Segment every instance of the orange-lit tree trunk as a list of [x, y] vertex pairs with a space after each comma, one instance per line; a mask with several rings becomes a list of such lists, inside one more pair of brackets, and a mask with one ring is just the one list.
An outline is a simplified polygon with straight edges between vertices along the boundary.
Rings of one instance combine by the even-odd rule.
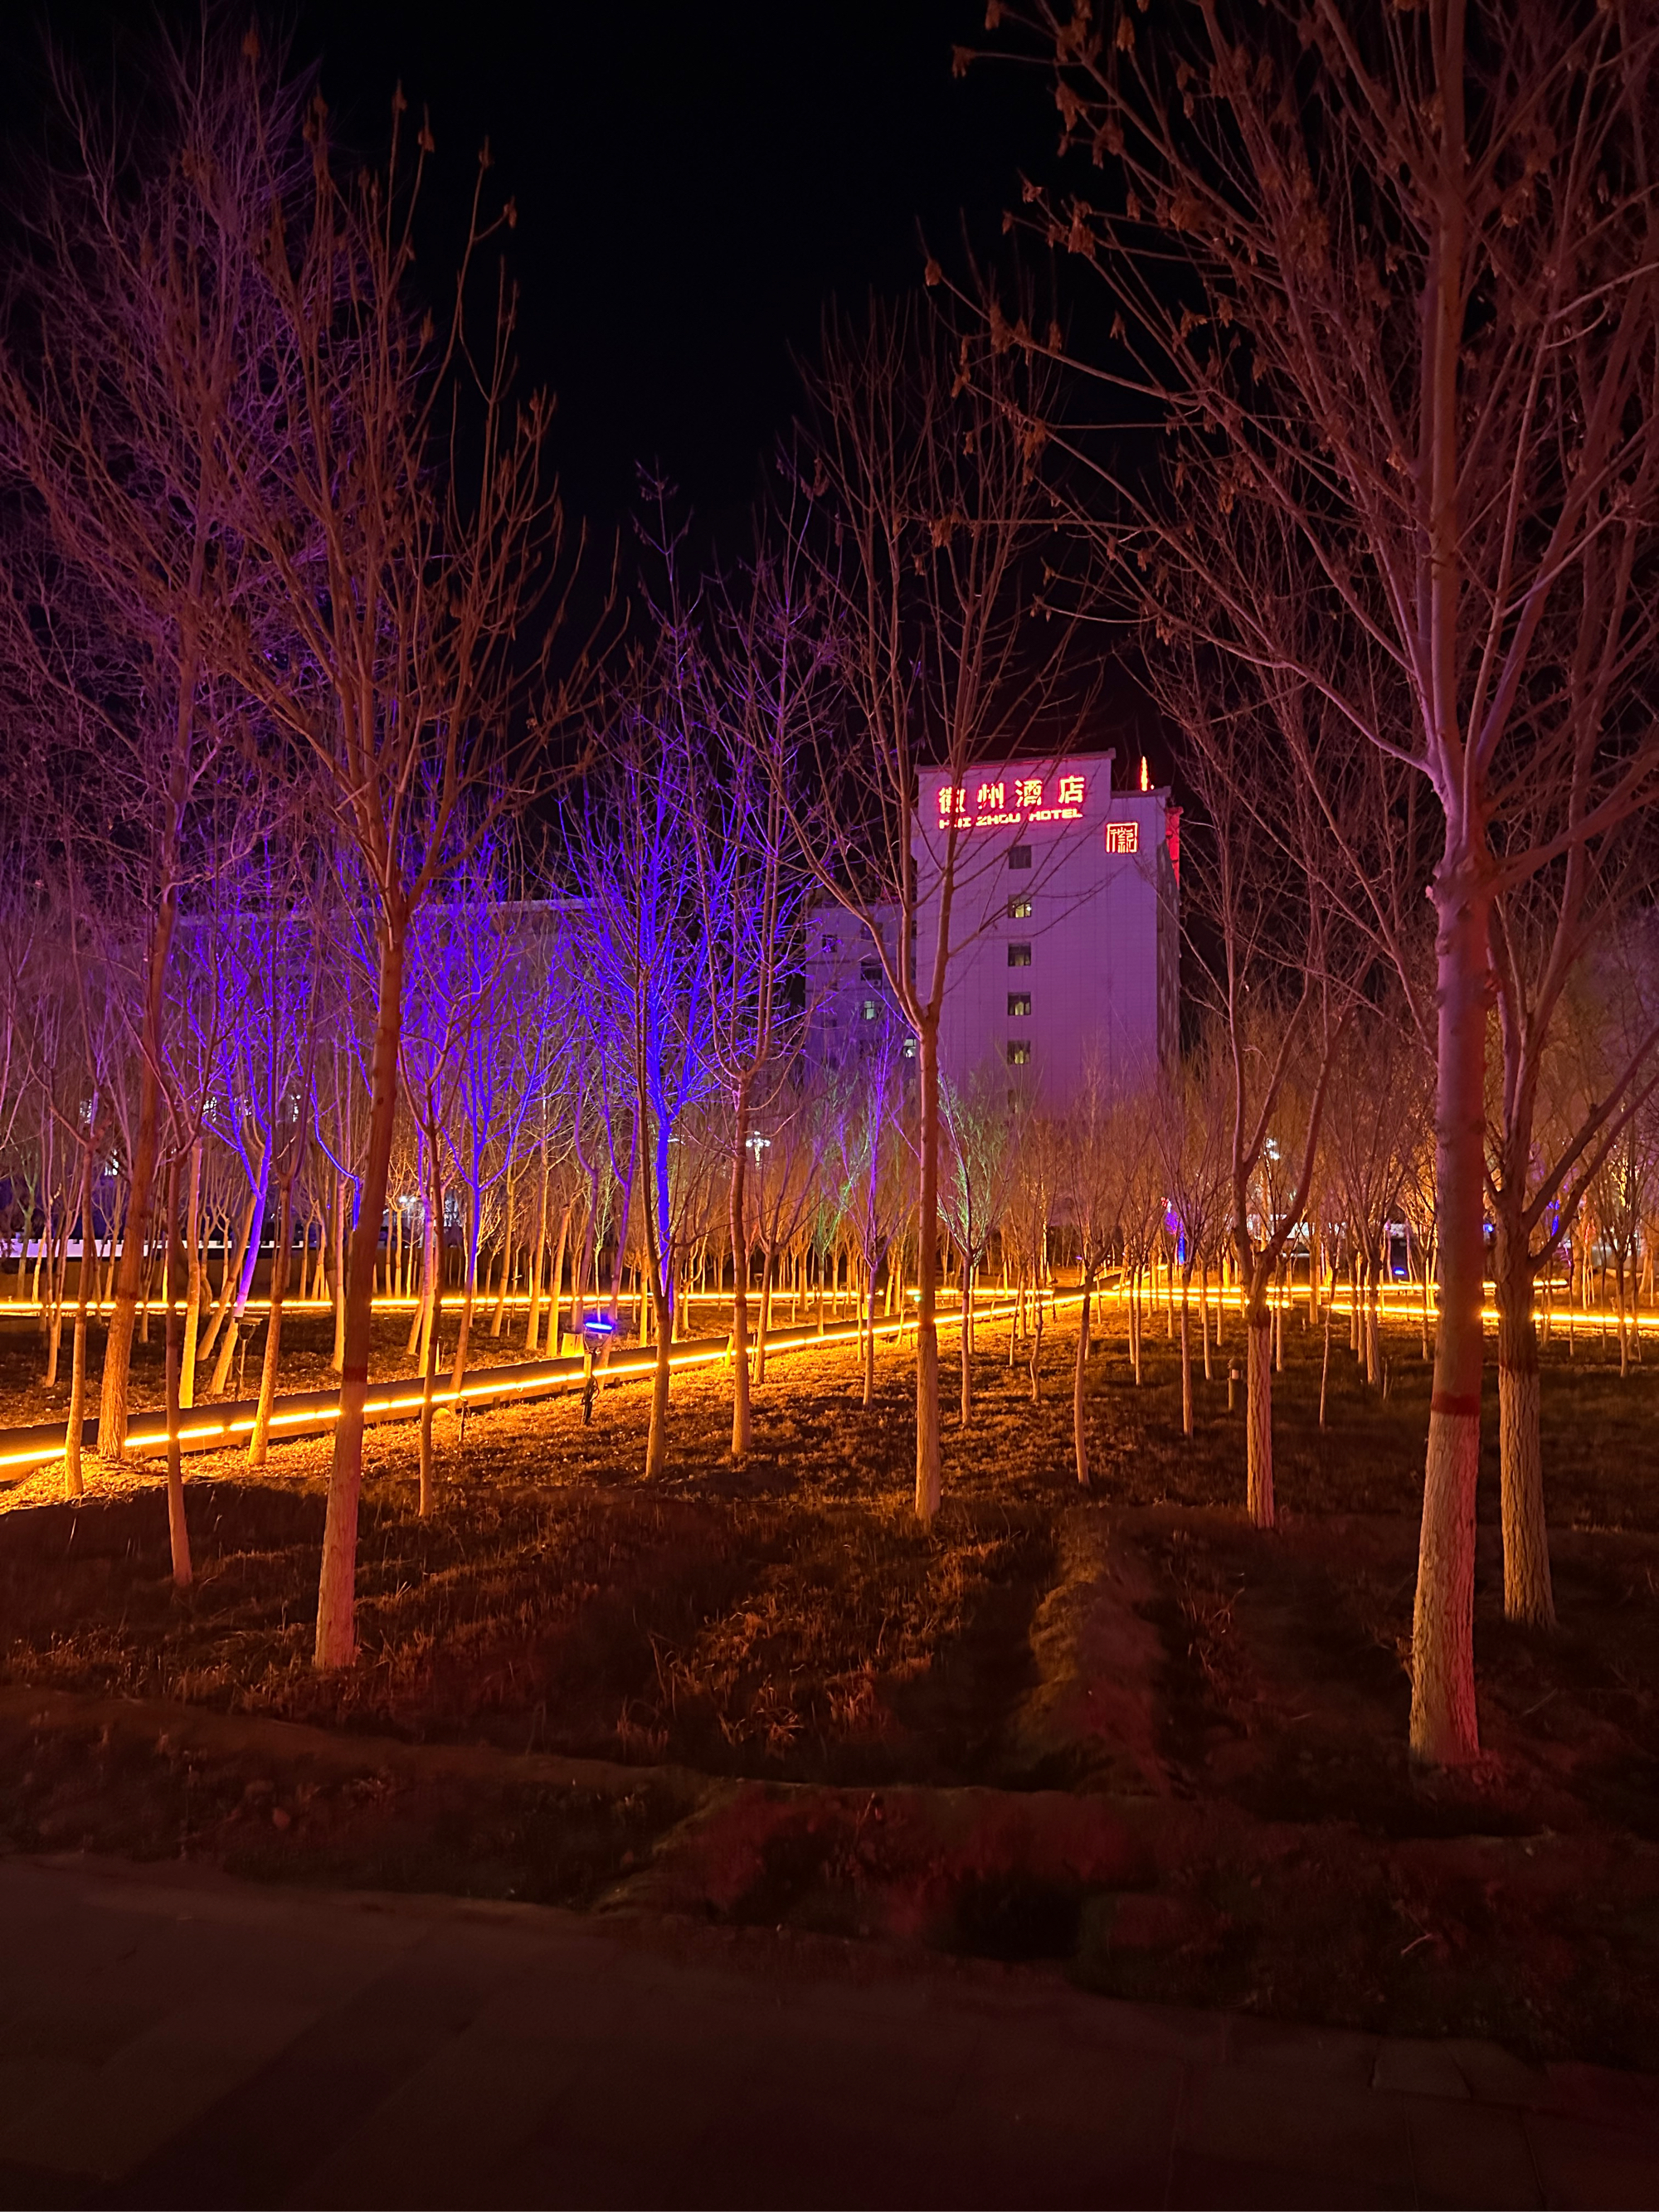
[[916, 1426], [915, 1510], [925, 1525], [936, 1517], [941, 1500], [941, 1449], [936, 1293], [939, 1261], [939, 1115], [937, 1009], [918, 1024], [919, 1091], [918, 1129], [918, 1255], [915, 1364]]
[[351, 1243], [346, 1297], [344, 1354], [328, 1491], [320, 1572], [314, 1658], [319, 1668], [345, 1668], [356, 1656], [355, 1585], [366, 1397], [372, 1344], [373, 1299], [396, 1115], [405, 927], [403, 916], [383, 914], [380, 921], [376, 1027], [371, 1073], [369, 1121], [358, 1218]]
[[1439, 1314], [1433, 1372], [1413, 1643], [1412, 1750], [1420, 1759], [1443, 1765], [1461, 1764], [1478, 1756], [1473, 1637], [1476, 1484], [1479, 1469], [1483, 1343], [1485, 1050], [1490, 992], [1487, 956], [1488, 868], [1477, 838], [1457, 840], [1449, 824], [1448, 856], [1436, 878], [1438, 1042], [1435, 1133]]
[[169, 1164], [166, 1191], [165, 1243], [168, 1259], [165, 1345], [165, 1414], [167, 1441], [167, 1492], [173, 1577], [176, 1587], [187, 1588], [192, 1581], [192, 1566], [182, 1475], [179, 1388], [182, 1335], [177, 1292], [182, 1269], [182, 1248], [178, 1237], [179, 1163], [176, 1154]]
[[732, 1388], [733, 1391], [731, 1453], [734, 1462], [745, 1456], [752, 1444], [751, 1388], [749, 1364], [748, 1303], [748, 1238], [745, 1199], [745, 1182], [752, 1077], [746, 1070], [739, 1076], [734, 1100], [733, 1121], [734, 1152], [728, 1194], [728, 1213], [733, 1274], [732, 1328]]

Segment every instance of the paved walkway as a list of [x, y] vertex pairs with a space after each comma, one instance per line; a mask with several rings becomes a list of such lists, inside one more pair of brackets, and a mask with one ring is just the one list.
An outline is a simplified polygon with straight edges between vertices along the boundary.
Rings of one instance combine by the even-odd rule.
[[1590, 2068], [1528, 2069], [1489, 2045], [1410, 2043], [1094, 2000], [1038, 1975], [978, 1967], [894, 1972], [856, 1951], [841, 1973], [756, 1942], [721, 1965], [557, 1912], [440, 1901], [338, 1897], [240, 1886], [189, 1869], [0, 1861], [0, 2204], [180, 2205], [1653, 2204], [1659, 2200], [1659, 2087]]

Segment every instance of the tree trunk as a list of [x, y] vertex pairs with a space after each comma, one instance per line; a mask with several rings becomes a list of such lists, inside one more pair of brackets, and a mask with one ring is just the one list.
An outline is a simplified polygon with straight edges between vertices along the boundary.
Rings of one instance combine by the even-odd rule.
[[144, 1277], [146, 1228], [158, 1154], [161, 1014], [175, 908], [171, 887], [162, 899], [151, 937], [141, 1045], [139, 1115], [120, 1255], [115, 1272], [113, 1308], [107, 1325], [101, 1380], [97, 1450], [101, 1460], [115, 1465], [125, 1457], [128, 1415], [131, 1359], [139, 1292]]
[[368, 1149], [357, 1222], [352, 1242], [348, 1290], [345, 1342], [320, 1570], [314, 1662], [319, 1669], [347, 1667], [355, 1656], [355, 1581], [365, 1407], [372, 1338], [374, 1288], [395, 1123], [404, 957], [402, 929], [383, 924]]
[[972, 1345], [972, 1322], [971, 1296], [972, 1270], [964, 1255], [962, 1262], [962, 1274], [964, 1286], [959, 1347], [960, 1385], [959, 1421], [964, 1430], [969, 1424], [972, 1407], [971, 1364]]
[[[527, 1309], [524, 1344], [526, 1351], [533, 1357], [539, 1352], [542, 1338], [542, 1307], [544, 1280], [547, 1260], [547, 1240], [550, 1172], [544, 1137], [541, 1149], [541, 1170], [538, 1206], [531, 1267], [527, 1280]], [[556, 1329], [557, 1284], [554, 1287], [555, 1333]]]
[[[433, 1432], [441, 1313], [441, 1267], [435, 1256], [429, 1270], [428, 1323], [422, 1358], [422, 1381], [419, 1436], [417, 1516], [428, 1518], [435, 1498], [435, 1488]], [[428, 1147], [429, 1219], [441, 1224], [444, 1214], [441, 1146], [435, 1137]]]
[[492, 1339], [499, 1339], [502, 1332], [507, 1295], [514, 1256], [513, 1245], [516, 1193], [511, 1176], [504, 1176], [505, 1192], [502, 1260], [501, 1281], [492, 1316], [490, 1334]]
[[1272, 1418], [1272, 1315], [1267, 1302], [1265, 1285], [1258, 1284], [1252, 1288], [1246, 1316], [1247, 1358], [1246, 1419], [1247, 1437], [1247, 1510], [1255, 1527], [1269, 1531], [1276, 1527], [1273, 1477]]
[[1520, 1224], [1507, 1222], [1500, 1212], [1495, 1285], [1498, 1322], [1500, 1496], [1506, 1617], [1547, 1629], [1555, 1626], [1541, 1453], [1540, 1361], [1534, 1310], [1534, 1282]]
[[866, 1267], [866, 1289], [860, 1310], [863, 1368], [863, 1405], [866, 1410], [872, 1406], [875, 1385], [875, 1329], [879, 1259]]
[[219, 1396], [225, 1389], [258, 1263], [268, 1197], [272, 1158], [272, 1145], [268, 1141], [264, 1145], [258, 1180], [252, 1196], [248, 1232], [235, 1281], [234, 1297], [210, 1386], [211, 1395]]
[[177, 1300], [178, 1285], [182, 1269], [182, 1249], [178, 1238], [179, 1164], [176, 1155], [169, 1165], [166, 1190], [167, 1218], [165, 1233], [168, 1260], [165, 1341], [165, 1413], [167, 1429], [167, 1487], [171, 1559], [175, 1587], [187, 1588], [193, 1579], [182, 1476], [179, 1389], [182, 1333]]
[[1189, 1327], [1190, 1284], [1189, 1278], [1183, 1278], [1180, 1310], [1180, 1351], [1183, 1436], [1190, 1440], [1194, 1435], [1194, 1389]]
[[1489, 896], [1473, 857], [1455, 866], [1449, 859], [1436, 878], [1438, 1028], [1436, 1148], [1439, 1306], [1413, 1625], [1410, 1748], [1419, 1759], [1442, 1765], [1466, 1763], [1479, 1756], [1473, 1645], [1475, 1509], [1480, 1452], [1484, 1220], [1485, 1054], [1488, 983], [1487, 924]]
[[941, 1495], [941, 1451], [937, 1325], [939, 1104], [938, 1033], [936, 1019], [919, 1024], [919, 1146], [918, 1293], [916, 1348], [916, 1462], [915, 1510], [924, 1524], [930, 1524], [939, 1510]]
[[90, 1135], [84, 1148], [80, 1199], [81, 1243], [82, 1246], [71, 1361], [71, 1378], [65, 1443], [65, 1495], [73, 1500], [84, 1494], [82, 1468], [82, 1434], [85, 1420], [87, 1323], [90, 1271], [95, 1274], [97, 1266], [92, 1212], [94, 1151]]
[[1075, 1469], [1079, 1487], [1090, 1488], [1090, 1477], [1085, 1402], [1085, 1371], [1090, 1344], [1091, 1309], [1093, 1273], [1091, 1269], [1085, 1271], [1083, 1282], [1079, 1336], [1073, 1381], [1073, 1434]]
[[767, 1348], [770, 1328], [775, 1268], [775, 1255], [772, 1245], [768, 1242], [763, 1243], [763, 1275], [760, 1299], [760, 1315], [756, 1348], [755, 1379], [757, 1385], [765, 1382]]
[[463, 1420], [465, 1402], [461, 1395], [465, 1377], [470, 1346], [470, 1334], [477, 1304], [477, 1285], [481, 1250], [483, 1200], [481, 1182], [471, 1186], [472, 1206], [464, 1285], [463, 1301], [451, 1380], [453, 1414], [459, 1425]]
[[198, 1339], [204, 1283], [201, 1237], [200, 1195], [204, 1146], [199, 1133], [191, 1147], [186, 1225], [186, 1263], [188, 1270], [188, 1297], [185, 1310], [180, 1380], [180, 1405], [186, 1409], [193, 1407]]
[[[559, 1234], [556, 1245], [550, 1289], [550, 1309], [547, 1340], [550, 1356], [556, 1358], [562, 1352], [562, 1285], [568, 1246], [568, 1231], [574, 1204], [574, 1200], [567, 1202], [562, 1212]], [[573, 1264], [573, 1283], [571, 1298], [572, 1340], [580, 1334], [576, 1322], [574, 1268]]]
[[[429, 1195], [431, 1179], [429, 1162], [426, 1176], [429, 1194], [423, 1199], [422, 1207], [422, 1226], [420, 1271], [416, 1289], [416, 1301], [405, 1343], [404, 1358], [415, 1358], [418, 1346], [421, 1368], [424, 1370], [426, 1352], [433, 1334], [433, 1285], [439, 1268], [439, 1231], [433, 1214]], [[422, 1156], [423, 1163], [426, 1146], [422, 1139]]]
[[276, 1395], [281, 1342], [283, 1303], [286, 1291], [292, 1232], [292, 1176], [284, 1176], [279, 1193], [276, 1232], [270, 1278], [266, 1341], [264, 1350], [259, 1391], [248, 1449], [248, 1462], [252, 1468], [263, 1468], [267, 1459], [271, 1413]]
[[[336, 1176], [335, 1217], [333, 1233], [333, 1300], [334, 1338], [330, 1363], [331, 1370], [337, 1374], [343, 1366], [344, 1352], [346, 1250], [346, 1219], [349, 1184], [347, 1176], [342, 1172]], [[388, 1271], [391, 1255], [388, 1249]]]
[[665, 1466], [672, 1332], [673, 1227], [671, 1208], [667, 1125], [660, 1119], [653, 1135], [642, 1060], [637, 1093], [641, 1159], [645, 1177], [644, 1237], [649, 1296], [655, 1328], [655, 1353], [645, 1474], [647, 1480], [659, 1478]]
[[233, 1247], [228, 1219], [225, 1221], [221, 1284], [208, 1328], [198, 1346], [198, 1365], [210, 1357], [229, 1312], [257, 1204], [257, 1191], [251, 1188], [244, 1207], [240, 1228]]

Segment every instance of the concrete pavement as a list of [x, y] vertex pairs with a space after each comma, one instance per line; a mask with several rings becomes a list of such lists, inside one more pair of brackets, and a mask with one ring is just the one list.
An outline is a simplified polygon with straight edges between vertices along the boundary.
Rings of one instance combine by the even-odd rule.
[[871, 1950], [654, 1934], [538, 1908], [315, 1893], [236, 1884], [193, 1868], [133, 1869], [100, 1861], [0, 1862], [0, 2205], [1121, 2204], [1651, 2205], [1659, 2201], [1659, 2082], [1586, 2067], [1529, 2068], [1491, 2045], [1419, 2043], [1104, 2001], [1030, 1971], [888, 1962]]

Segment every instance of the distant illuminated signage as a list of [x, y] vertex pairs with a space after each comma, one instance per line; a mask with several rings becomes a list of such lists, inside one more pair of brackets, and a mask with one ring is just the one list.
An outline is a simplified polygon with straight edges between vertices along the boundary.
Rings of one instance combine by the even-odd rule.
[[1107, 823], [1105, 829], [1105, 850], [1109, 854], [1135, 854], [1138, 851], [1138, 823], [1134, 821], [1113, 821]]
[[1070, 773], [1049, 778], [1005, 775], [969, 786], [941, 785], [937, 794], [939, 827], [949, 830], [1018, 829], [1037, 823], [1071, 822], [1081, 819], [1086, 799], [1086, 779], [1082, 774]]

